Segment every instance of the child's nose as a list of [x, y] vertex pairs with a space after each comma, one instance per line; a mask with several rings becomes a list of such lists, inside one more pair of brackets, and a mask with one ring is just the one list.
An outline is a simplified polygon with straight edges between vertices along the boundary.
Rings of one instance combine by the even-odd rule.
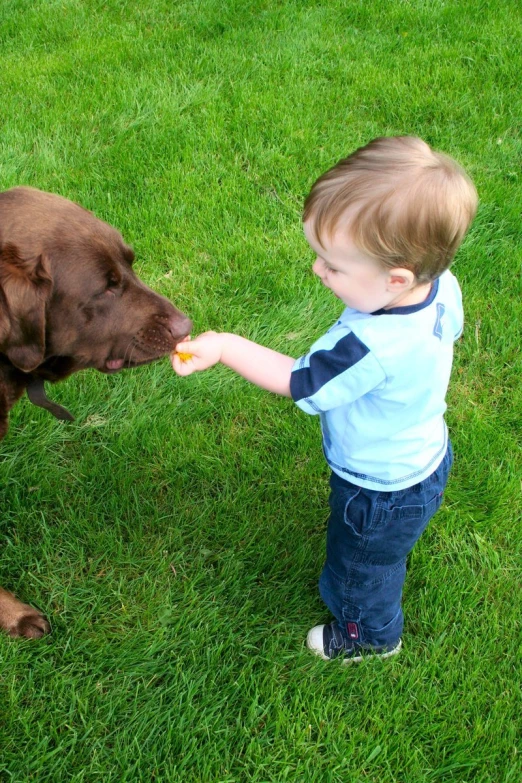
[[312, 271], [318, 276], [322, 279], [324, 276], [324, 264], [323, 260], [319, 257], [317, 257], [312, 267]]

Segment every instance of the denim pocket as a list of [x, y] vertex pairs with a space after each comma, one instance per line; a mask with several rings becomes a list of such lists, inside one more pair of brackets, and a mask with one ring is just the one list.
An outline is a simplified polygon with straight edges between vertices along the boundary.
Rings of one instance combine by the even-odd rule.
[[357, 557], [356, 552], [361, 545], [362, 539], [362, 530], [364, 523], [360, 510], [359, 498], [361, 494], [361, 489], [353, 485], [349, 485], [342, 481], [333, 479], [331, 483], [332, 489], [329, 502], [331, 511], [328, 523], [327, 538], [327, 561], [333, 573], [340, 577], [345, 578], [348, 564], [352, 557]]
[[364, 500], [366, 499], [363, 491], [360, 489], [349, 498], [345, 504], [343, 516], [344, 524], [351, 529], [354, 534], [359, 537], [363, 535], [368, 524], [368, 513], [370, 510]]
[[390, 508], [383, 508], [381, 505], [379, 516], [382, 522], [387, 523], [394, 521], [405, 520], [409, 519], [414, 520], [419, 520], [429, 515], [433, 515], [438, 509], [442, 501], [442, 492], [427, 502], [422, 504], [402, 505], [394, 506], [392, 503]]
[[381, 565], [390, 565], [407, 556], [440, 506], [443, 498], [442, 491], [422, 503], [399, 505], [394, 505], [392, 501], [383, 506], [381, 505], [376, 515], [376, 523], [372, 529], [371, 543], [368, 549], [369, 561]]
[[345, 525], [348, 525], [356, 535], [361, 536], [364, 524], [364, 516], [359, 508], [358, 499], [362, 492], [361, 488], [354, 485], [343, 484], [335, 487], [332, 481], [332, 492], [330, 496], [330, 503], [331, 515], [339, 521], [343, 521]]

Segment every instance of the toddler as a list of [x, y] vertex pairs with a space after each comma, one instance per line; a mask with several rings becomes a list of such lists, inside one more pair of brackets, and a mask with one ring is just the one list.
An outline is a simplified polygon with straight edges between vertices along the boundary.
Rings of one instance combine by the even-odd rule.
[[312, 267], [319, 280], [346, 306], [332, 327], [297, 360], [232, 334], [208, 332], [179, 344], [177, 350], [191, 356], [172, 355], [173, 369], [182, 377], [220, 362], [260, 387], [292, 398], [304, 412], [320, 416], [325, 457], [331, 470], [326, 559], [319, 581], [320, 595], [335, 619], [312, 628], [307, 635], [307, 647], [326, 660], [340, 657], [346, 663], [359, 661], [368, 653], [384, 658], [399, 653], [403, 627], [402, 596], [407, 556], [440, 506], [452, 461], [452, 451], [444, 418], [446, 393], [452, 365], [453, 343], [462, 333], [463, 317], [460, 288], [449, 267], [477, 209], [477, 192], [467, 175], [453, 159], [434, 151], [417, 137], [377, 138], [335, 165], [315, 182], [304, 204], [304, 234], [316, 257]]

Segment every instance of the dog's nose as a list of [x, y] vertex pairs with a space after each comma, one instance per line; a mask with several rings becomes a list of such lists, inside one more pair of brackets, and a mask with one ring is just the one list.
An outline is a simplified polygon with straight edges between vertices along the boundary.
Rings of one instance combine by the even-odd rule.
[[177, 341], [189, 335], [192, 329], [192, 321], [182, 313], [178, 313], [169, 319], [169, 329], [174, 339]]

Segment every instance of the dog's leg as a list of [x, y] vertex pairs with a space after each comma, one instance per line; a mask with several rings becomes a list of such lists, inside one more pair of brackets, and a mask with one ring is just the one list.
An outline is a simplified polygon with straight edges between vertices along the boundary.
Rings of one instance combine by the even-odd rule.
[[39, 638], [50, 632], [50, 625], [40, 612], [32, 607], [20, 601], [11, 593], [0, 587], [0, 628], [4, 629], [11, 637]]

